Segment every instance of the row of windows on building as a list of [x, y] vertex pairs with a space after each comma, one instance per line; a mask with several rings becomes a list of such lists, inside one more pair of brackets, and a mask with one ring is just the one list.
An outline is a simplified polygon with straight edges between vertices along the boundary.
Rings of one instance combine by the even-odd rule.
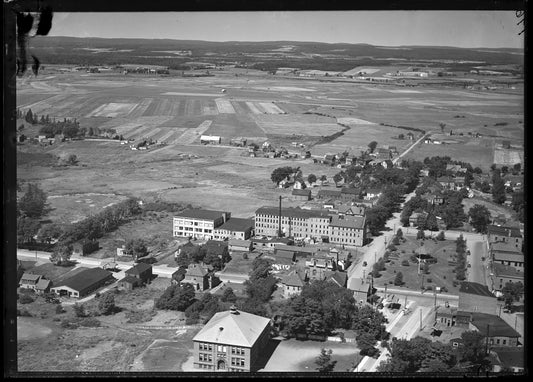
[[[231, 354], [238, 355], [244, 355], [245, 353], [245, 348], [242, 347], [230, 346]], [[211, 343], [199, 343], [199, 350], [208, 351], [212, 351], [214, 345]], [[216, 348], [217, 352], [222, 353], [226, 353], [228, 347], [225, 345], [216, 345]]]
[[191, 226], [203, 226], [212, 227], [213, 223], [209, 222], [205, 222], [199, 221], [201, 222], [196, 221], [180, 220], [175, 219], [177, 220], [174, 220], [174, 224], [181, 224]]
[[[245, 365], [245, 358], [233, 357], [231, 359], [231, 365], [233, 366], [237, 366], [244, 367]], [[209, 353], [199, 353], [199, 361], [202, 362], [212, 362], [213, 360], [213, 355]]]
[[196, 228], [179, 226], [178, 225], [177, 230], [182, 231], [188, 231], [199, 232], [199, 233], [203, 232], [208, 233], [212, 233], [212, 229], [208, 229]]
[[[506, 345], [507, 344], [507, 340], [506, 339], [502, 339], [501, 342], [502, 345]], [[496, 345], [500, 345], [500, 340], [498, 337], [495, 342]], [[490, 340], [490, 344], [493, 345], [494, 345], [494, 339], [491, 338]]]

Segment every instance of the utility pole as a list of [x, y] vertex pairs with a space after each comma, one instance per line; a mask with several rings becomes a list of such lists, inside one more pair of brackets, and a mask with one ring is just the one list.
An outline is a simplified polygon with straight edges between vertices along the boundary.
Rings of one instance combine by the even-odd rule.
[[420, 331], [422, 331], [422, 309], [420, 309]]
[[489, 332], [490, 326], [491, 325], [487, 324], [487, 330], [486, 345], [485, 354], [487, 355], [489, 354], [488, 350], [489, 338]]

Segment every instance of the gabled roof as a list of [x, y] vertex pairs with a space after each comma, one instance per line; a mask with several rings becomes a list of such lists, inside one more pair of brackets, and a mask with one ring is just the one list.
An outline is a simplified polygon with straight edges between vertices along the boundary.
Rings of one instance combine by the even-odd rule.
[[304, 284], [301, 279], [297, 272], [293, 271], [287, 275], [283, 277], [281, 282], [286, 285], [290, 286], [294, 286], [303, 287]]
[[358, 229], [364, 228], [365, 224], [365, 216], [358, 216], [346, 215], [348, 216], [341, 217], [337, 216], [333, 216], [329, 226], [340, 227]]
[[507, 265], [505, 265], [497, 263], [493, 263], [493, 267], [494, 273], [496, 277], [511, 277], [524, 279], [524, 273], [519, 271], [515, 267]]
[[341, 196], [342, 191], [340, 190], [333, 190], [323, 189], [318, 191], [318, 196], [331, 197], [337, 197]]
[[508, 324], [501, 318], [496, 315], [489, 314], [483, 313], [473, 312], [471, 322], [483, 336], [494, 337], [506, 337], [517, 338], [521, 335], [516, 331]]
[[328, 279], [334, 282], [339, 286], [341, 287], [345, 287], [346, 285], [347, 277], [347, 273], [345, 272], [333, 271], [332, 273], [328, 275]]
[[505, 367], [517, 367], [524, 368], [524, 362], [525, 356], [523, 347], [499, 347], [497, 348], [491, 347], [492, 351], [496, 352], [499, 360]]
[[186, 276], [194, 276], [203, 277], [207, 275], [208, 273], [206, 269], [199, 264], [195, 263], [190, 263], [187, 269]]
[[494, 252], [502, 252], [517, 253], [521, 253], [521, 252], [513, 243], [505, 242], [495, 242], [490, 244], [490, 249]]
[[295, 254], [293, 251], [281, 250], [276, 250], [275, 253], [275, 258], [277, 259], [281, 258], [288, 259], [292, 261], [294, 261]]
[[371, 286], [371, 284], [362, 278], [350, 278], [348, 286], [347, 284], [347, 288], [353, 291], [362, 292], [368, 292]]
[[51, 281], [43, 278], [42, 278], [37, 282], [36, 287], [36, 288], [40, 290], [44, 290], [48, 288], [51, 284]]
[[152, 269], [152, 266], [148, 264], [144, 263], [139, 263], [137, 264], [131, 268], [125, 271], [126, 274], [133, 274], [138, 275], [150, 269]]
[[85, 268], [84, 270], [77, 274], [61, 282], [58, 286], [66, 286], [75, 290], [81, 291], [93, 285], [111, 277], [112, 277], [112, 273], [108, 271], [101, 268]]
[[21, 278], [20, 281], [21, 282], [26, 281], [36, 283], [41, 277], [41, 275], [34, 274], [30, 273], [24, 273]]
[[292, 190], [292, 195], [301, 196], [310, 196], [311, 194], [311, 190], [309, 189], [296, 189]]
[[489, 290], [487, 286], [479, 283], [473, 282], [463, 281], [461, 284], [459, 292], [467, 293], [468, 294], [472, 294], [489, 297], [495, 297]]
[[488, 235], [494, 235], [512, 237], [522, 237], [522, 235], [519, 228], [515, 227], [508, 227], [492, 225], [488, 225], [487, 228]]
[[352, 194], [357, 195], [361, 192], [360, 191], [358, 188], [347, 187], [343, 187], [341, 190], [341, 194]]
[[222, 211], [207, 210], [197, 209], [189, 209], [182, 212], [176, 214], [175, 217], [188, 218], [199, 219], [210, 220], [214, 220], [219, 218], [229, 213]]
[[215, 314], [193, 339], [193, 341], [204, 342], [218, 344], [224, 344], [234, 346], [252, 347], [255, 343], [261, 334], [270, 323], [270, 319], [245, 312], [239, 311], [233, 313], [230, 311], [224, 311]]
[[236, 218], [230, 218], [230, 219], [220, 226], [215, 229], [218, 230], [241, 231], [245, 231], [250, 229], [253, 228], [254, 224], [252, 219]]
[[126, 282], [132, 284], [137, 284], [141, 281], [138, 278], [128, 275], [127, 274], [124, 278], [119, 281], [120, 282]]

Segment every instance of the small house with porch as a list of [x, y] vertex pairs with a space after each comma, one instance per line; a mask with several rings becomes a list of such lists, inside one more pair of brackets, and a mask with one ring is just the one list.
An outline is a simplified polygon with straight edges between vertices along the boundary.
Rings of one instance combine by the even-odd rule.
[[149, 282], [151, 279], [153, 275], [152, 274], [152, 266], [148, 264], [144, 263], [138, 263], [133, 267], [125, 271], [126, 276], [130, 276], [138, 279], [141, 284], [145, 284]]

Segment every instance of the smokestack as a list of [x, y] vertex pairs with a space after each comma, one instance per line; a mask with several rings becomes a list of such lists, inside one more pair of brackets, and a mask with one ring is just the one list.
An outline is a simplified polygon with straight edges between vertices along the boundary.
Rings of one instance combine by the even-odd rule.
[[278, 237], [282, 237], [281, 220], [282, 216], [281, 207], [282, 196], [280, 194], [279, 199], [279, 224], [278, 233]]

